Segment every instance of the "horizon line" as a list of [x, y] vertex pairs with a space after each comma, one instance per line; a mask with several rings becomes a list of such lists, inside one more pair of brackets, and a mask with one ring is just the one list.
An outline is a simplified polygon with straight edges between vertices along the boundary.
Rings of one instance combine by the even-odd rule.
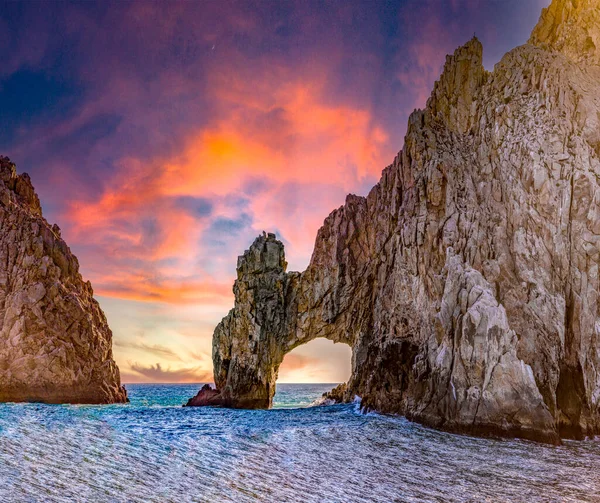
[[[214, 382], [207, 382], [201, 381], [199, 382], [122, 382], [121, 385], [128, 385], [132, 384], [136, 385], [140, 384], [142, 385], [167, 384], [171, 385], [172, 384], [179, 384], [184, 385], [186, 384], [191, 385], [210, 384], [214, 384]], [[279, 382], [275, 384], [340, 384], [343, 382], [335, 382]]]

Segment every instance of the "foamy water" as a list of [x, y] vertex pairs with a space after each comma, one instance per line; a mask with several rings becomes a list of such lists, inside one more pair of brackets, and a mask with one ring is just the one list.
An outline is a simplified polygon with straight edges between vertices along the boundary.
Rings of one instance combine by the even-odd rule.
[[479, 439], [433, 431], [398, 417], [360, 414], [353, 405], [301, 408], [309, 404], [333, 385], [279, 385], [275, 411], [249, 411], [180, 407], [200, 386], [196, 385], [128, 385], [131, 404], [108, 406], [57, 406], [34, 404], [0, 404], [0, 502], [9, 502], [371, 502], [600, 502], [600, 441], [568, 442], [559, 448], [522, 441]]

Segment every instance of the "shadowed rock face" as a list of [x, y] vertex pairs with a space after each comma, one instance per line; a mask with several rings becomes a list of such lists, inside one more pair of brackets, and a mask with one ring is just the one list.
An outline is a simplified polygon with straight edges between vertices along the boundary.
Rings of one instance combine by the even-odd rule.
[[214, 380], [221, 394], [212, 402], [235, 407], [270, 407], [278, 368], [286, 352], [318, 336], [349, 344], [353, 348], [352, 375], [345, 388], [336, 390], [336, 398], [346, 400], [361, 395], [363, 408], [400, 414], [433, 427], [470, 434], [515, 436], [557, 443], [560, 437], [580, 438], [600, 431], [600, 322], [598, 301], [600, 289], [600, 119], [599, 14], [596, 0], [555, 0], [543, 14], [528, 43], [507, 53], [490, 73], [482, 68], [482, 46], [475, 38], [449, 56], [424, 110], [416, 110], [410, 117], [404, 147], [366, 198], [350, 195], [344, 205], [329, 215], [319, 231], [310, 265], [304, 273], [286, 273], [283, 246], [273, 235], [260, 236], [238, 262], [238, 278], [234, 286], [235, 307], [216, 328], [213, 341]]
[[93, 297], [93, 291], [89, 282], [84, 282], [80, 274], [78, 261], [61, 237], [58, 225], [50, 226], [42, 216], [40, 203], [27, 174], [17, 175], [15, 166], [8, 158], [0, 156], [0, 401], [38, 401], [52, 403], [110, 403], [127, 401], [126, 391], [120, 384], [119, 371], [112, 357], [112, 335], [103, 312]]

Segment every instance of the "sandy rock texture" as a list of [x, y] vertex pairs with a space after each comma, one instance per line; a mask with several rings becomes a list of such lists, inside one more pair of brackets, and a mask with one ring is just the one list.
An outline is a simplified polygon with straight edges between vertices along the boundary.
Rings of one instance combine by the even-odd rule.
[[561, 437], [580, 438], [600, 432], [600, 65], [600, 7], [597, 0], [555, 0], [543, 13], [528, 43], [507, 53], [490, 73], [482, 67], [482, 44], [474, 38], [447, 58], [444, 69], [424, 109], [411, 114], [404, 146], [367, 197], [349, 195], [344, 206], [329, 214], [318, 233], [310, 265], [303, 273], [287, 273], [282, 244], [272, 235], [261, 235], [238, 261], [234, 308], [215, 330], [213, 348], [215, 379], [223, 405], [238, 407], [270, 407], [278, 369], [286, 352], [318, 336], [349, 344], [353, 350], [351, 379], [335, 395], [345, 401], [360, 395], [364, 408], [405, 415], [410, 419], [442, 429], [473, 434], [515, 436], [557, 443]]
[[91, 284], [82, 280], [77, 259], [63, 240], [57, 225], [51, 225], [43, 218], [40, 202], [27, 174], [18, 175], [14, 164], [7, 157], [0, 157], [0, 401], [38, 401], [52, 403], [110, 403], [127, 401], [126, 391], [120, 384], [119, 370], [112, 357], [112, 335], [103, 312], [94, 298]]

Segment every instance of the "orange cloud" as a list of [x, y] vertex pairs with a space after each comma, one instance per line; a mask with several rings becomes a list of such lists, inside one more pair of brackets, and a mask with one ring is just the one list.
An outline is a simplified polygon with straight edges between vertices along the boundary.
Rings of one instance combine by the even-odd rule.
[[241, 180], [253, 176], [263, 176], [280, 183], [289, 181], [338, 184], [348, 190], [356, 186], [356, 182], [367, 176], [378, 178], [381, 171], [393, 155], [388, 143], [388, 136], [381, 126], [377, 126], [369, 110], [362, 107], [328, 103], [324, 86], [318, 83], [294, 82], [282, 85], [276, 82], [261, 95], [256, 93], [253, 81], [241, 87], [237, 81], [231, 89], [223, 89], [218, 84], [216, 97], [226, 118], [222, 119], [209, 130], [191, 136], [182, 155], [167, 166], [162, 183], [172, 195], [191, 195], [228, 192], [237, 189]]
[[231, 283], [221, 283], [193, 281], [162, 280], [138, 274], [122, 274], [113, 276], [109, 275], [100, 278], [95, 288], [95, 293], [102, 296], [122, 298], [130, 300], [163, 302], [181, 304], [195, 304], [200, 302], [222, 304], [231, 303], [233, 296]]
[[[180, 303], [229, 298], [231, 286], [217, 283], [212, 278], [215, 274], [228, 279], [234, 275], [235, 259], [250, 241], [249, 233], [255, 234], [265, 229], [278, 231], [291, 246], [288, 252], [300, 264], [307, 262], [317, 229], [330, 211], [343, 202], [345, 193], [366, 182], [371, 186], [392, 154], [386, 133], [367, 108], [331, 102], [321, 79], [301, 81], [270, 82], [267, 75], [260, 85], [253, 81], [243, 82], [230, 76], [228, 88], [218, 79], [214, 80], [212, 90], [218, 111], [217, 120], [188, 135], [178, 156], [145, 162], [130, 158], [120, 161], [121, 170], [106, 184], [108, 188], [99, 199], [73, 201], [65, 217], [69, 222], [70, 239], [92, 245], [120, 271], [130, 271], [124, 277], [91, 268], [92, 280], [99, 294], [122, 298]], [[210, 256], [211, 271], [206, 271], [200, 259], [207, 251], [206, 239], [230, 239], [222, 231], [220, 236], [210, 235], [210, 226], [219, 219], [240, 218], [240, 209], [231, 205], [231, 197], [246, 200], [248, 220], [244, 227], [244, 243], [235, 242], [221, 265], [228, 269], [216, 271], [220, 258]], [[188, 197], [210, 200], [211, 214], [202, 219], [177, 202]], [[248, 192], [247, 185], [251, 181], [263, 183], [260, 193]]]
[[286, 373], [291, 371], [305, 368], [313, 363], [319, 359], [312, 359], [306, 356], [291, 353], [293, 354], [286, 355], [284, 361], [280, 367], [280, 372]]

